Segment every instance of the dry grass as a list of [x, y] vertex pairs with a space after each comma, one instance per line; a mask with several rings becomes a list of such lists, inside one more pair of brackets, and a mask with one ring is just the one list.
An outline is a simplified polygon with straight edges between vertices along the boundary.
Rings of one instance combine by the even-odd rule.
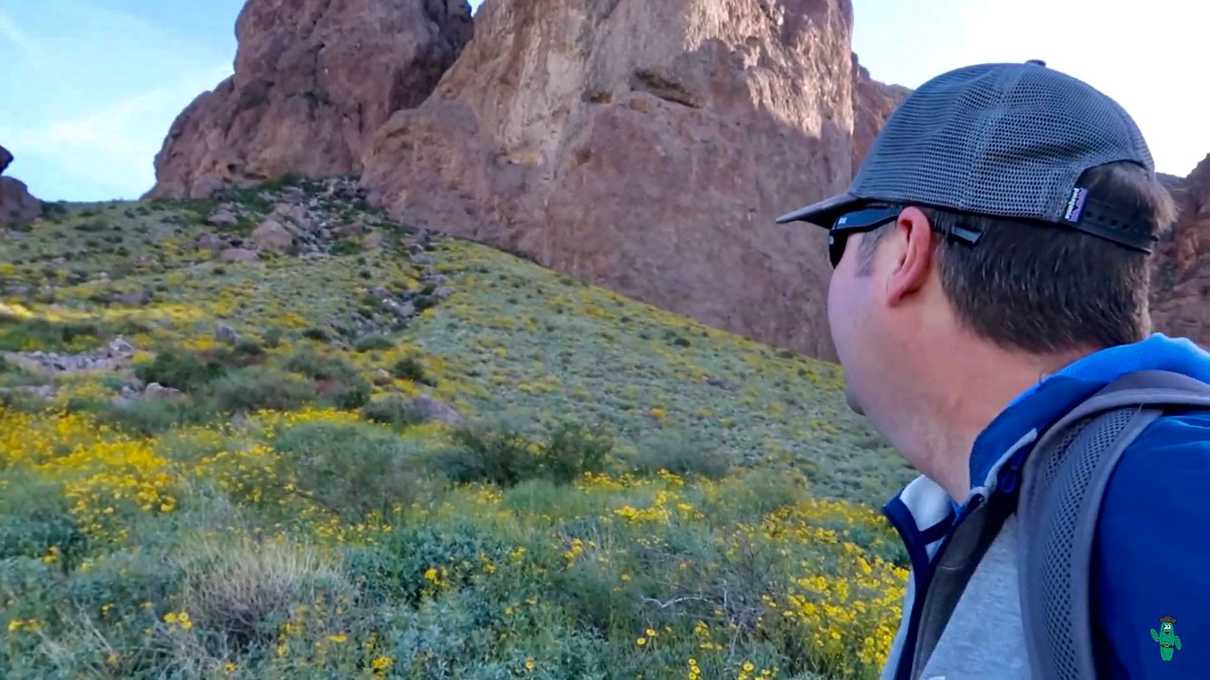
[[277, 540], [260, 541], [244, 538], [233, 543], [210, 537], [198, 544], [195, 555], [186, 568], [183, 609], [194, 614], [198, 626], [219, 633], [236, 647], [255, 641], [271, 639], [294, 606], [351, 597], [352, 588], [337, 568], [333, 568], [312, 546]]

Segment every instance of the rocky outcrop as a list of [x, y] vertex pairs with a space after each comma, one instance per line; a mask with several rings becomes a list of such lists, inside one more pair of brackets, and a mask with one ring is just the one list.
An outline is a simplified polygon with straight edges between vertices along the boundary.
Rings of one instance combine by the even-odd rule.
[[[10, 225], [25, 224], [41, 217], [43, 209], [42, 202], [31, 195], [26, 185], [18, 180], [10, 177], [0, 177], [0, 225]], [[0, 173], [4, 172], [12, 162], [13, 156], [8, 150], [0, 145]]]
[[878, 134], [896, 108], [911, 94], [911, 90], [902, 86], [884, 84], [870, 78], [869, 71], [858, 63], [857, 55], [853, 54], [852, 59], [854, 98], [854, 121], [852, 155], [852, 168], [855, 175]]
[[855, 82], [869, 82], [854, 74], [850, 48], [852, 10], [848, 0], [609, 0], [489, 0], [476, 17], [476, 36], [422, 107], [395, 113], [366, 148], [363, 181], [374, 199], [401, 220], [525, 253], [540, 263], [714, 325], [817, 356], [834, 357], [823, 311], [828, 272], [821, 230], [802, 225], [776, 226], [772, 222], [779, 213], [846, 187], [853, 173]]
[[75, 373], [87, 371], [111, 371], [129, 365], [135, 353], [135, 348], [123, 338], [119, 337], [97, 350], [75, 354], [66, 354], [40, 351], [26, 352], [0, 352], [0, 358], [23, 370], [36, 375], [52, 376], [64, 373]]
[[1161, 242], [1153, 271], [1151, 303], [1153, 322], [1156, 329], [1171, 335], [1188, 337], [1204, 346], [1210, 347], [1210, 154], [1184, 179], [1165, 177], [1166, 183], [1178, 206], [1179, 216], [1177, 223]]
[[224, 186], [243, 186], [290, 174], [312, 177], [358, 174], [364, 142], [393, 112], [421, 104], [473, 34], [467, 0], [248, 0], [235, 26], [239, 45], [233, 76], [197, 98], [175, 121], [155, 162], [157, 182], [150, 197], [207, 197]]

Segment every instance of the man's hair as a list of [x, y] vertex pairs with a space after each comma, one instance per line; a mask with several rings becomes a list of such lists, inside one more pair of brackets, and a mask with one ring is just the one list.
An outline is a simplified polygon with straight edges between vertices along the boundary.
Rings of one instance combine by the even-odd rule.
[[[944, 232], [953, 226], [966, 225], [984, 234], [974, 246], [944, 238], [938, 239], [936, 255], [942, 286], [961, 323], [981, 337], [1005, 348], [1039, 354], [1055, 353], [1085, 347], [1105, 347], [1139, 341], [1152, 332], [1148, 301], [1150, 283], [1149, 262], [1145, 254], [1063, 226], [921, 206], [935, 231]], [[1136, 163], [1118, 162], [1091, 168], [1080, 176], [1079, 184], [1116, 205], [1127, 214], [1140, 209], [1161, 232], [1175, 221], [1174, 201], [1155, 176]], [[878, 242], [896, 226], [892, 223], [864, 235], [859, 250], [859, 273], [869, 274]]]

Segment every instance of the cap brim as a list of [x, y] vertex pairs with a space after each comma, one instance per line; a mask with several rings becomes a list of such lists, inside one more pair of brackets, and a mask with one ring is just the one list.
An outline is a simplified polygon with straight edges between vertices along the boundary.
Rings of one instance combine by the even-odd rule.
[[814, 224], [824, 228], [830, 228], [836, 217], [862, 203], [865, 199], [849, 192], [833, 196], [788, 213], [776, 219], [776, 223], [781, 224], [798, 221], [802, 221]]

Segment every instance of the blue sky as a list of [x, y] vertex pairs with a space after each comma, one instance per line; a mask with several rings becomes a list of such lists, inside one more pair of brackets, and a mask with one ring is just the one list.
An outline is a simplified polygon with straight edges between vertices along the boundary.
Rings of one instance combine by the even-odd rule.
[[[230, 74], [236, 47], [233, 26], [244, 0], [0, 0], [0, 121], [0, 142], [18, 157], [7, 173], [26, 181], [34, 194], [47, 200], [97, 200], [138, 197], [154, 183], [153, 160], [173, 119], [192, 99]], [[1210, 127], [1203, 122], [1210, 105], [1210, 89], [1201, 84], [1210, 67], [1202, 36], [1210, 19], [1205, 3], [1155, 0], [1145, 9], [1134, 0], [855, 0], [854, 49], [876, 79], [914, 87], [935, 74], [968, 63], [1042, 58], [1055, 68], [1086, 80], [1123, 104], [1140, 125], [1162, 172], [1184, 175], [1210, 151]]]

